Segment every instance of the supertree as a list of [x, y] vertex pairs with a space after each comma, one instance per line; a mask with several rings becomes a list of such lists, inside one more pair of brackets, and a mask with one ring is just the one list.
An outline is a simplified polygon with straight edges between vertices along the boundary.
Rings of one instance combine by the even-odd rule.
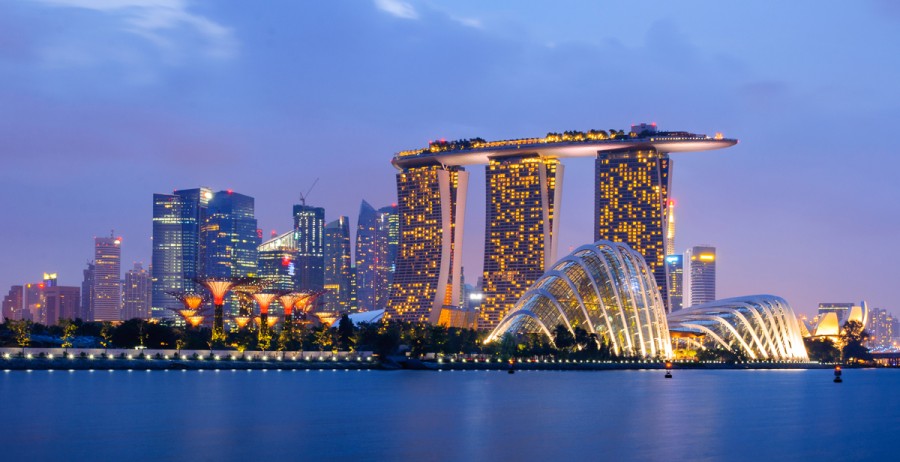
[[201, 324], [205, 317], [200, 314], [202, 304], [207, 300], [203, 295], [192, 292], [167, 292], [167, 294], [172, 296], [179, 300], [183, 305], [184, 309], [178, 310], [177, 313], [182, 316], [186, 323], [195, 328]]
[[233, 320], [239, 329], [245, 328], [252, 318], [253, 308], [254, 294], [259, 292], [267, 287], [271, 285], [271, 281], [259, 278], [246, 278], [244, 282], [233, 287], [232, 291], [238, 298], [239, 311], [238, 315], [233, 317]]
[[[260, 320], [259, 324], [260, 328], [259, 334], [260, 338], [267, 337], [268, 335], [268, 329], [274, 325], [274, 322], [270, 322], [268, 316], [268, 310], [270, 303], [279, 295], [274, 293], [258, 293], [252, 294], [259, 307], [260, 315]], [[277, 318], [272, 318], [272, 320], [277, 322]]]
[[288, 333], [292, 333], [294, 325], [293, 316], [293, 309], [298, 300], [307, 296], [307, 294], [296, 292], [289, 292], [278, 297], [283, 308], [284, 314], [283, 329], [287, 329]]
[[195, 280], [210, 292], [213, 298], [214, 310], [212, 340], [214, 342], [223, 342], [225, 339], [224, 326], [224, 309], [225, 297], [231, 289], [244, 283], [248, 282], [249, 278], [241, 277], [228, 277], [223, 278], [209, 277]]

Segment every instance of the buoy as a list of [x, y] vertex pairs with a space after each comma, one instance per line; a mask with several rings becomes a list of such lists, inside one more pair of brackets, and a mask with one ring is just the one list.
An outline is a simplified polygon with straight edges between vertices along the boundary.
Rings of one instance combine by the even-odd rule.
[[836, 365], [834, 369], [834, 373], [835, 377], [833, 381], [836, 383], [842, 383], [842, 376], [841, 378], [842, 372], [841, 367], [840, 365]]
[[666, 369], [665, 378], [669, 379], [673, 377], [671, 371], [672, 365], [671, 361], [666, 361], [665, 366]]

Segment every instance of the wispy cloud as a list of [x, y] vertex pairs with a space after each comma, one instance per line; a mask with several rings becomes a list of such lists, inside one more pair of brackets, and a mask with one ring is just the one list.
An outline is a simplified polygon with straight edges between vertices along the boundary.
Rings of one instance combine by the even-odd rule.
[[399, 18], [410, 19], [418, 19], [418, 14], [414, 8], [407, 2], [400, 0], [375, 0], [375, 4], [377, 8]]
[[224, 59], [233, 57], [237, 52], [237, 43], [230, 29], [207, 18], [191, 12], [187, 0], [31, 0], [49, 6], [86, 9], [112, 15], [123, 20], [123, 29], [142, 37], [166, 50], [177, 51], [177, 41], [172, 36], [172, 31], [183, 28], [192, 32], [201, 38], [205, 45], [202, 52], [211, 58]]

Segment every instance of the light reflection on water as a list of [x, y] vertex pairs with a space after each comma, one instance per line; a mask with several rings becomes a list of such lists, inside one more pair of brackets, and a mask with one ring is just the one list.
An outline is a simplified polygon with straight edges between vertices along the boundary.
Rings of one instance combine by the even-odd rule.
[[663, 379], [661, 371], [545, 372], [520, 371], [512, 376], [504, 372], [258, 371], [215, 371], [130, 373], [123, 371], [101, 374], [84, 371], [12, 373], [0, 374], [0, 417], [5, 421], [0, 436], [3, 460], [238, 460], [256, 462], [314, 457], [330, 460], [709, 460], [898, 460], [892, 441], [900, 429], [900, 370], [847, 370], [844, 384], [833, 384], [831, 370], [791, 371], [676, 371], [673, 380]]

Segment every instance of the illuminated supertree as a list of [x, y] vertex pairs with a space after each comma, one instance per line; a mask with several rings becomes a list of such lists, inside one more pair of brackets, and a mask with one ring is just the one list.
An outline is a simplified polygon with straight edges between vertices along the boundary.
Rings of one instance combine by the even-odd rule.
[[[268, 336], [268, 329], [274, 325], [274, 322], [270, 322], [268, 316], [268, 309], [270, 304], [277, 296], [277, 294], [271, 293], [255, 293], [253, 296], [259, 306], [260, 314], [260, 330], [259, 334], [260, 338]], [[272, 319], [277, 323], [277, 319], [273, 317]]]
[[201, 278], [196, 281], [207, 289], [213, 297], [214, 309], [212, 342], [225, 341], [224, 324], [224, 309], [225, 297], [232, 288], [242, 282], [245, 278]]
[[271, 281], [259, 278], [245, 278], [244, 282], [232, 288], [232, 292], [238, 297], [239, 314], [232, 319], [240, 330], [245, 328], [252, 318], [254, 297], [253, 294], [257, 293], [271, 285]]
[[205, 317], [200, 314], [201, 309], [200, 308], [204, 301], [206, 301], [205, 297], [199, 294], [191, 292], [167, 292], [167, 294], [172, 296], [179, 300], [184, 305], [184, 309], [176, 311], [184, 319], [186, 323], [196, 328], [202, 322]]
[[293, 309], [298, 300], [307, 296], [309, 294], [305, 294], [296, 292], [290, 292], [280, 296], [279, 300], [283, 307], [284, 315], [283, 329], [287, 329], [289, 333], [293, 332], [294, 323], [293, 318]]
[[322, 295], [328, 292], [327, 290], [322, 290], [320, 291], [314, 291], [301, 294], [302, 296], [295, 301], [294, 308], [303, 315], [303, 322], [307, 322], [307, 315], [315, 306], [316, 300]]

